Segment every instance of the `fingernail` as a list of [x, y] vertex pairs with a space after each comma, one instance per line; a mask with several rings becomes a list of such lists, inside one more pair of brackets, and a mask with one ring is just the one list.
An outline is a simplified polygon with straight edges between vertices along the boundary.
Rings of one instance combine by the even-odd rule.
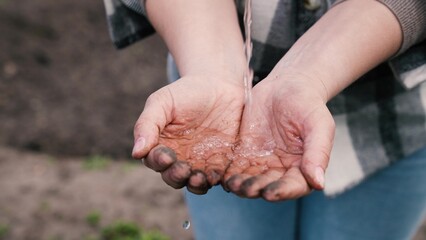
[[211, 170], [213, 171], [209, 171], [208, 174], [207, 179], [208, 177], [208, 181], [212, 186], [213, 184], [213, 186], [218, 184], [221, 178], [221, 175], [215, 170]]
[[324, 170], [320, 167], [316, 167], [315, 174], [315, 179], [316, 181], [320, 186], [322, 189], [324, 186]]
[[143, 149], [145, 146], [145, 138], [141, 137], [139, 137], [135, 142], [132, 153], [134, 154], [135, 153], [139, 151], [143, 150]]

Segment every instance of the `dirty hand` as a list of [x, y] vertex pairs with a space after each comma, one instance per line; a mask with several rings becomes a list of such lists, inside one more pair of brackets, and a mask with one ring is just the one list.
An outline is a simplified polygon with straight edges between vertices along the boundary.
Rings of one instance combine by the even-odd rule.
[[234, 158], [224, 177], [224, 188], [242, 197], [254, 198], [261, 197], [269, 201], [273, 201], [297, 198], [309, 194], [312, 189], [324, 189], [324, 172], [328, 163], [334, 136], [334, 121], [325, 104], [327, 98], [322, 85], [316, 85], [303, 75], [274, 76], [272, 74], [252, 89], [253, 99], [252, 106], [246, 106], [243, 116], [240, 133], [240, 142], [235, 148]]
[[210, 187], [220, 182], [229, 163], [227, 155], [232, 153], [232, 148], [238, 133], [244, 102], [244, 91], [241, 84], [233, 83], [233, 81], [227, 81], [226, 77], [186, 76], [154, 93], [147, 99], [145, 107], [136, 124], [134, 130], [135, 144], [132, 156], [138, 159], [145, 158], [144, 162], [146, 166], [161, 173], [163, 179], [166, 183], [175, 188], [180, 188], [187, 186], [188, 190], [197, 194], [205, 194]]

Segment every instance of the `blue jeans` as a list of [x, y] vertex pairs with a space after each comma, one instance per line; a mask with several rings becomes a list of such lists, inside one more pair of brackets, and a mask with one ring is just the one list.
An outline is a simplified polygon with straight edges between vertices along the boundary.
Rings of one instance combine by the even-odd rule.
[[243, 199], [229, 193], [224, 192], [220, 187], [214, 187], [205, 195], [199, 196], [187, 192], [186, 198], [193, 224], [192, 224], [196, 239], [203, 240], [230, 240], [241, 239], [245, 240], [274, 239], [290, 240], [294, 239], [311, 240], [393, 240], [411, 239], [422, 220], [426, 211], [426, 148], [416, 153], [379, 172], [352, 189], [345, 192], [333, 198], [328, 198], [321, 192], [315, 192], [306, 197], [296, 200], [272, 203], [259, 199]]
[[[410, 239], [421, 223], [426, 212], [426, 147], [410, 156], [377, 173], [355, 187], [333, 198], [326, 197], [322, 192], [314, 192], [308, 196], [297, 200], [274, 203], [267, 202], [261, 199], [242, 199], [230, 193], [223, 191], [221, 187], [214, 187], [205, 195], [199, 196], [186, 192], [186, 198], [192, 222], [195, 238], [199, 240], [272, 240], [276, 239], [289, 240], [297, 239], [306, 240], [397, 240]], [[176, 80], [179, 75], [170, 57], [168, 63], [168, 74], [171, 81]]]

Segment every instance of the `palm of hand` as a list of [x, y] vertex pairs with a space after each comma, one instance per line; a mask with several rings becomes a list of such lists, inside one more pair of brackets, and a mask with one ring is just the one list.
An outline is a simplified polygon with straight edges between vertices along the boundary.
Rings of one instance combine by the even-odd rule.
[[331, 148], [334, 132], [334, 123], [330, 114], [324, 103], [313, 94], [305, 94], [299, 89], [287, 88], [273, 92], [273, 84], [265, 81], [253, 89], [253, 104], [250, 108], [246, 108], [243, 117], [240, 132], [240, 144], [236, 147], [233, 161], [225, 174], [225, 187], [240, 196], [252, 198], [261, 197], [271, 201], [296, 198], [308, 194], [312, 188], [323, 189], [323, 174], [327, 164]]
[[[163, 180], [173, 187], [178, 188], [186, 185], [190, 191], [201, 194], [206, 192], [210, 187], [217, 184], [222, 178], [229, 163], [229, 156], [232, 152], [232, 148], [238, 133], [244, 102], [243, 90], [240, 85], [225, 83], [219, 79], [201, 79], [194, 77], [186, 77], [156, 92], [148, 99], [144, 110], [135, 128], [135, 136], [143, 134], [151, 136], [147, 143], [149, 151], [145, 160], [147, 166], [162, 173]], [[156, 123], [150, 127], [157, 129], [157, 133], [150, 133], [149, 122]], [[222, 84], [222, 86], [212, 86], [215, 84]], [[142, 157], [142, 153], [134, 157]], [[159, 114], [158, 110], [162, 110]]]

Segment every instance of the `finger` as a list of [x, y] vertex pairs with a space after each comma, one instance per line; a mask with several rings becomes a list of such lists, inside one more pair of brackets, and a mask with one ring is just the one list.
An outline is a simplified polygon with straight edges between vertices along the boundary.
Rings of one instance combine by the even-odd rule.
[[240, 189], [243, 182], [251, 177], [252, 177], [252, 175], [246, 174], [238, 174], [229, 178], [229, 179], [226, 183], [225, 181], [226, 189], [228, 189], [232, 192], [238, 195], [240, 195]]
[[275, 181], [276, 181], [282, 177], [284, 173], [284, 169], [282, 168], [278, 168], [280, 169], [270, 169], [266, 172], [264, 174], [252, 177], [244, 181], [240, 187], [242, 195], [249, 198], [255, 198], [260, 197], [261, 191], [262, 189], [271, 183]]
[[199, 171], [193, 171], [193, 172], [190, 177], [187, 185], [187, 189], [191, 192], [195, 194], [199, 194], [199, 195], [207, 193], [208, 189], [210, 189], [211, 186], [208, 184], [206, 175], [203, 172]]
[[163, 181], [165, 182], [169, 185], [176, 189], [181, 188], [185, 186], [190, 176], [191, 172], [190, 166], [185, 162], [182, 161], [178, 161], [161, 173]]
[[171, 149], [163, 145], [158, 145], [150, 151], [144, 162], [144, 163], [147, 167], [152, 169], [155, 171], [159, 172], [163, 171], [168, 168], [174, 163], [178, 160], [177, 159], [175, 152]]
[[231, 191], [235, 193], [235, 194], [239, 194], [239, 189], [242, 182], [252, 176], [254, 175], [249, 174], [243, 174], [246, 170], [250, 168], [250, 161], [244, 158], [240, 158], [242, 159], [235, 160], [232, 162], [230, 166], [226, 171], [222, 185], [224, 189], [224, 190], [229, 192]]
[[295, 167], [290, 169], [284, 174], [282, 178], [267, 185], [262, 192], [262, 197], [266, 200], [270, 201], [274, 201], [294, 199], [301, 197], [310, 193], [311, 189], [300, 171], [300, 169]]
[[319, 109], [311, 114], [308, 120], [304, 124], [304, 151], [301, 164], [301, 170], [306, 179], [311, 187], [318, 190], [323, 190], [325, 182], [324, 178], [325, 170], [328, 164], [333, 143], [335, 127], [333, 118], [325, 106], [324, 109]]
[[148, 153], [154, 146], [158, 144], [159, 135], [161, 130], [165, 127], [168, 122], [170, 122], [172, 109], [172, 103], [173, 101], [170, 94], [167, 94], [168, 90], [167, 92], [164, 88], [159, 90], [150, 96], [147, 100], [144, 109], [141, 114], [135, 125], [134, 130], [134, 145], [132, 153], [133, 158], [139, 159], [145, 157]]
[[206, 171], [207, 179], [210, 185], [212, 186], [216, 185], [220, 182], [224, 175], [225, 171], [229, 164], [229, 161], [224, 155], [220, 154], [216, 154], [209, 158], [206, 162]]

